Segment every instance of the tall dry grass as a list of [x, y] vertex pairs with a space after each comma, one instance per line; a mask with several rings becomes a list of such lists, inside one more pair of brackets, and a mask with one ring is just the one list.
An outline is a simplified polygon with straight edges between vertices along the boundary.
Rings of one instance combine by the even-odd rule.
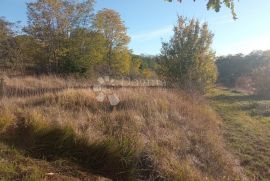
[[219, 128], [221, 123], [219, 117], [205, 103], [201, 98], [188, 95], [183, 92], [175, 90], [140, 88], [134, 89], [119, 89], [114, 91], [121, 101], [115, 108], [111, 107], [108, 101], [100, 103], [96, 99], [96, 95], [91, 89], [70, 89], [54, 94], [49, 93], [41, 96], [35, 96], [24, 98], [5, 98], [0, 101], [0, 123], [1, 139], [17, 147], [27, 150], [30, 156], [49, 159], [67, 159], [78, 164], [92, 172], [108, 177], [114, 180], [131, 180], [135, 179], [146, 180], [244, 180], [244, 176], [236, 160], [226, 151]]

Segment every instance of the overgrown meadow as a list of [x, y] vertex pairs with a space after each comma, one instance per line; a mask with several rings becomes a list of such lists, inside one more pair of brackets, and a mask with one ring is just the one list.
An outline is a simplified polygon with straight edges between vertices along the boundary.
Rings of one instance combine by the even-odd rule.
[[[107, 100], [99, 103], [96, 99], [97, 94], [90, 89], [66, 89], [58, 92], [46, 93], [34, 96], [15, 97], [3, 98], [1, 102], [1, 147], [8, 150], [3, 153], [0, 171], [1, 178], [29, 180], [39, 180], [63, 177], [69, 179], [79, 178], [85, 180], [93, 177], [83, 173], [89, 173], [114, 180], [131, 180], [135, 179], [146, 180], [236, 180], [241, 178], [242, 172], [236, 159], [226, 150], [220, 131], [221, 120], [212, 109], [206, 105], [204, 99], [197, 95], [192, 96], [178, 90], [170, 89], [141, 87], [143, 88], [123, 88], [115, 90], [115, 94], [119, 96], [120, 102], [117, 106], [112, 107]], [[28, 78], [28, 85], [42, 83], [53, 86], [56, 79], [43, 77], [42, 79]], [[77, 172], [68, 173], [54, 166], [62, 160], [68, 163], [66, 167], [76, 168]], [[20, 162], [21, 157], [31, 161], [26, 165]], [[15, 83], [16, 79], [10, 79], [9, 84]], [[20, 84], [17, 89], [25, 89]], [[13, 148], [20, 151], [14, 153]], [[52, 172], [53, 176], [45, 175]], [[41, 166], [35, 162], [42, 162]], [[61, 167], [65, 169], [65, 164]]]
[[[247, 55], [239, 54], [218, 57], [213, 47], [214, 33], [210, 30], [207, 22], [201, 22], [197, 19], [178, 16], [170, 39], [161, 43], [161, 50], [155, 55], [137, 55], [129, 46], [131, 38], [128, 34], [128, 29], [119, 12], [107, 8], [95, 10], [95, 0], [32, 0], [25, 3], [25, 14], [27, 21], [23, 24], [12, 22], [4, 17], [0, 17], [0, 180], [16, 181], [25, 180], [73, 181], [77, 180], [94, 181], [224, 181], [269, 180], [270, 176], [269, 94], [270, 90], [270, 51], [255, 51]], [[223, 5], [231, 10], [233, 20], [237, 18], [234, 0], [207, 0], [207, 9], [214, 9], [217, 13]], [[154, 31], [154, 37], [161, 31]], [[145, 36], [137, 36], [139, 40]]]

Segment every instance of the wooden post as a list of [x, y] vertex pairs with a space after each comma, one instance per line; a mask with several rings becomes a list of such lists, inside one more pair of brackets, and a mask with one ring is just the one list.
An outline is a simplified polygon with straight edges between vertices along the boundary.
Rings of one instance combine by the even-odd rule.
[[5, 92], [5, 84], [3, 76], [1, 79], [0, 77], [0, 98], [1, 100], [4, 96]]

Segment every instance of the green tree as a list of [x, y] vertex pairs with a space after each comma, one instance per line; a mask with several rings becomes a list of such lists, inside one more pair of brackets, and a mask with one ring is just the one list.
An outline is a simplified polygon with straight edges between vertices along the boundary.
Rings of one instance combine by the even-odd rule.
[[[121, 64], [125, 70], [124, 72], [126, 72], [127, 67], [129, 66], [124, 63], [128, 63], [130, 58], [127, 54], [127, 47], [126, 47], [130, 40], [129, 36], [127, 34], [127, 29], [124, 24], [118, 12], [113, 11], [115, 10], [108, 9], [104, 9], [100, 11], [99, 11], [94, 18], [93, 22], [93, 26], [96, 31], [104, 36], [106, 40], [107, 55], [105, 58], [108, 65], [109, 70], [108, 71], [109, 75], [114, 73], [114, 69], [117, 67], [118, 70], [123, 72], [119, 66]], [[123, 59], [123, 62], [120, 62], [117, 60], [118, 58]], [[114, 62], [117, 62], [117, 65], [113, 65]], [[124, 55], [120, 55], [118, 54], [123, 54]]]
[[154, 71], [157, 71], [158, 69], [158, 56], [142, 55], [140, 55], [140, 57], [142, 60], [142, 64], [141, 69], [150, 69]]
[[2, 16], [0, 19], [0, 55], [1, 67], [7, 67], [12, 55], [9, 51], [12, 42], [10, 40], [12, 32], [11, 27], [11, 23], [6, 21]]
[[69, 40], [71, 32], [75, 29], [80, 27], [86, 28], [90, 26], [90, 22], [92, 14], [93, 6], [93, 0], [87, 0], [78, 2], [70, 0], [38, 0], [34, 2], [27, 3], [28, 19], [28, 26], [24, 29], [29, 35], [38, 41], [45, 50], [46, 54], [41, 55], [46, 56], [46, 60], [44, 68], [44, 71], [52, 71], [59, 72], [61, 69], [61, 62], [67, 57]]
[[140, 57], [141, 56], [136, 55], [132, 55], [131, 60], [130, 69], [130, 73], [129, 75], [131, 79], [133, 79], [137, 78], [141, 76], [142, 60]]
[[98, 65], [102, 64], [107, 51], [106, 48], [106, 41], [104, 37], [100, 34], [96, 32], [90, 31], [86, 29], [78, 29], [71, 33], [70, 40], [68, 56], [67, 57], [64, 61], [62, 69], [63, 69], [62, 72], [69, 73], [80, 73], [82, 74], [89, 73], [93, 72]]
[[198, 20], [193, 19], [188, 22], [186, 18], [178, 17], [178, 25], [174, 27], [174, 35], [171, 40], [167, 43], [163, 43], [161, 55], [161, 69], [160, 74], [166, 79], [170, 85], [175, 86], [179, 86], [183, 88], [195, 88], [200, 91], [205, 92], [216, 80], [217, 74], [215, 62], [214, 63], [215, 55], [211, 48], [213, 35], [208, 29], [208, 25], [205, 23], [201, 25]]
[[13, 34], [12, 30], [12, 26], [13, 24], [5, 20], [5, 18], [1, 17], [0, 18], [0, 41], [5, 39]]
[[20, 46], [20, 36], [16, 36], [16, 34], [13, 30], [13, 28], [15, 24], [7, 21], [3, 18], [0, 18], [0, 59], [2, 68], [15, 70], [19, 68], [19, 66], [21, 70], [23, 66], [23, 62], [24, 58], [22, 54], [22, 50]]
[[114, 75], [123, 76], [123, 75], [125, 76], [129, 74], [131, 63], [131, 58], [132, 60], [131, 54], [127, 48], [123, 48], [117, 47], [119, 48], [114, 48], [112, 54], [112, 62], [111, 67], [114, 74]]

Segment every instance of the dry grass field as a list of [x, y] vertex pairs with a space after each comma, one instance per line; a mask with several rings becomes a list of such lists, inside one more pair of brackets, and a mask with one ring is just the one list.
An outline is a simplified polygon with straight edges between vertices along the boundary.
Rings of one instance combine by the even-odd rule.
[[[200, 96], [192, 96], [180, 91], [161, 88], [147, 88], [121, 89], [113, 90], [120, 100], [118, 106], [112, 107], [107, 100], [99, 103], [96, 99], [97, 94], [90, 89], [70, 88], [55, 92], [45, 92], [39, 95], [4, 97], [0, 102], [0, 179], [9, 180], [101, 180], [107, 178], [113, 180], [234, 180], [246, 180], [238, 161], [226, 149], [220, 129], [222, 122], [215, 112], [210, 108]], [[63, 86], [67, 84], [71, 85], [78, 84], [76, 80], [63, 80], [56, 78], [41, 78], [28, 77], [19, 79], [8, 79], [7, 84], [11, 86], [18, 82], [17, 89], [45, 87], [52, 88]]]

